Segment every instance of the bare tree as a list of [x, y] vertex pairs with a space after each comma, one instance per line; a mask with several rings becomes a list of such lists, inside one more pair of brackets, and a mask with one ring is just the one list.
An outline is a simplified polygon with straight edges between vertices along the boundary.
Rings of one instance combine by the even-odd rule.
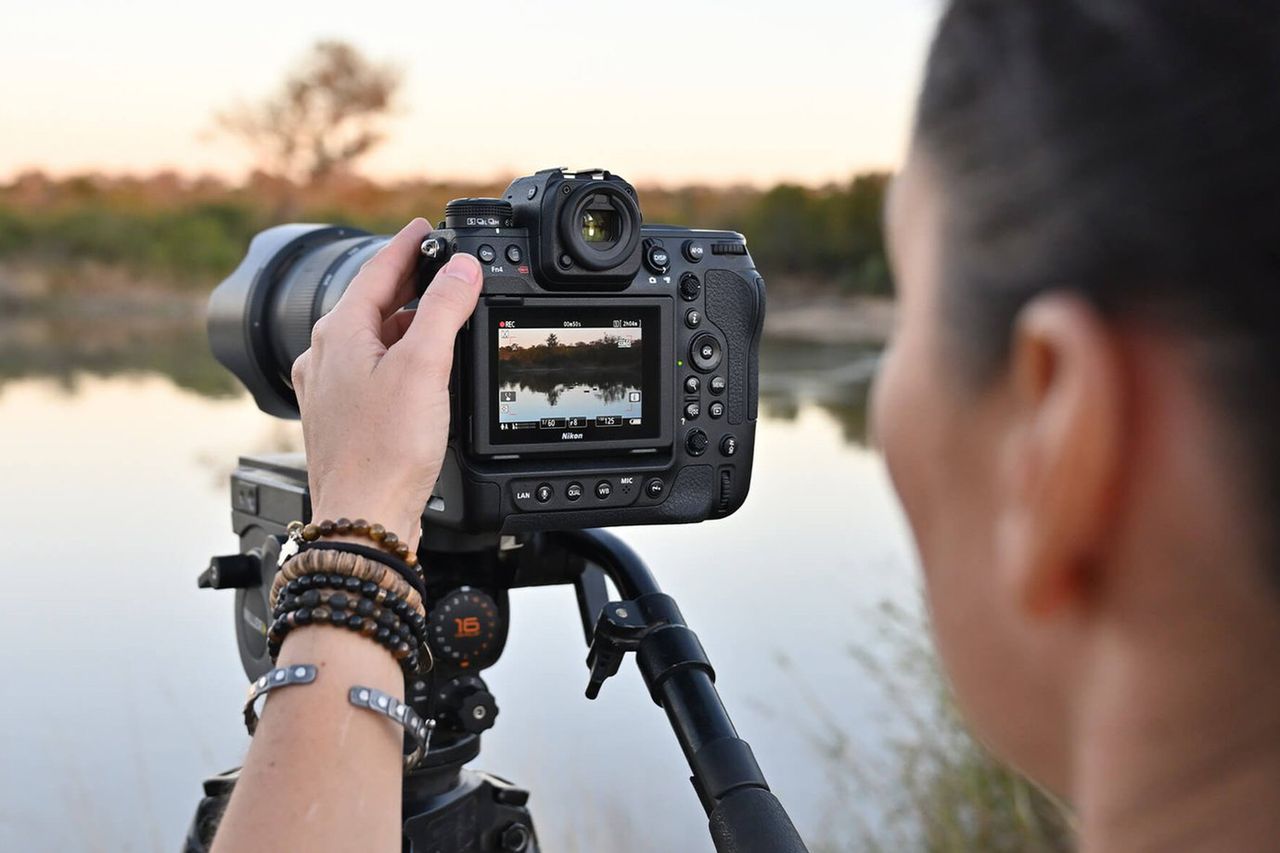
[[255, 152], [264, 171], [291, 180], [317, 182], [350, 170], [356, 161], [384, 140], [381, 123], [394, 108], [403, 75], [394, 65], [374, 63], [349, 44], [338, 41], [319, 41], [286, 78], [280, 90], [256, 104], [240, 103], [214, 117], [218, 128], [242, 140]]

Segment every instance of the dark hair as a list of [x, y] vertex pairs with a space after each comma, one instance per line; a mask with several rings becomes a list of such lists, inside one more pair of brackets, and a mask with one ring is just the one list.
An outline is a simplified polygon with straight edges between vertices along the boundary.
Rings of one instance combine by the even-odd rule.
[[1280, 262], [1280, 3], [1270, 0], [953, 0], [944, 13], [931, 54], [918, 112], [915, 144], [941, 183], [944, 313], [961, 358], [980, 381], [996, 375], [1004, 363], [1016, 314], [1031, 297], [1048, 289], [1067, 289], [1082, 294], [1107, 316], [1155, 322], [1194, 343], [1202, 376], [1238, 432], [1233, 435], [1270, 501], [1265, 510], [1280, 509]]

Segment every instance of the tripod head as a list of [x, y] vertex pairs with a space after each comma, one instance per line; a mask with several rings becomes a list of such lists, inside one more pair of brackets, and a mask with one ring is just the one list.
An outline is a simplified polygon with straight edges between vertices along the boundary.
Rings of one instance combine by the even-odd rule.
[[[420, 561], [427, 567], [428, 635], [435, 661], [432, 671], [406, 684], [406, 699], [423, 718], [436, 720], [435, 734], [420, 764], [404, 781], [404, 830], [408, 851], [486, 850], [536, 853], [538, 846], [527, 804], [528, 793], [495, 776], [462, 768], [479, 755], [482, 734], [496, 723], [499, 705], [480, 674], [500, 658], [507, 636], [511, 588], [567, 584], [574, 586], [589, 654], [588, 697], [593, 699], [627, 654], [633, 651], [653, 700], [665, 710], [692, 771], [691, 781], [707, 813], [717, 851], [797, 853], [806, 849], [769, 787], [746, 742], [739, 739], [714, 687], [714, 671], [698, 640], [637, 554], [613, 535], [596, 530], [477, 536], [427, 527], [419, 548]], [[213, 558], [198, 582], [202, 588], [235, 589], [237, 639], [242, 663], [251, 681], [272, 668], [266, 649], [267, 597], [290, 520], [310, 518], [305, 461], [299, 454], [242, 459], [232, 478], [233, 526], [242, 544], [239, 554]], [[188, 840], [187, 851], [203, 851], [212, 837], [212, 826], [235, 781], [234, 772], [205, 781], [206, 794]], [[623, 599], [610, 601], [607, 578]]]

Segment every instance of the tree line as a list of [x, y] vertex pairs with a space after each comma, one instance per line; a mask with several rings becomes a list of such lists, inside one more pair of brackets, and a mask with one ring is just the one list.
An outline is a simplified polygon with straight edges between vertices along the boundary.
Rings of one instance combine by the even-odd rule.
[[[498, 195], [506, 185], [421, 180], [382, 184], [350, 176], [310, 187], [259, 172], [240, 185], [167, 173], [144, 177], [79, 176], [55, 178], [33, 171], [0, 186], [0, 261], [66, 267], [98, 263], [122, 268], [151, 283], [178, 289], [204, 290], [235, 267], [256, 231], [284, 221], [339, 222], [387, 234], [415, 215], [438, 221], [448, 200], [457, 197]], [[646, 222], [733, 229], [745, 234], [754, 259], [772, 288], [801, 287], [860, 294], [889, 294], [892, 287], [881, 234], [881, 213], [888, 175], [867, 173], [842, 184], [818, 188], [784, 185], [765, 190], [741, 187], [638, 188]]]
[[[174, 288], [203, 289], [234, 268], [255, 232], [284, 221], [339, 222], [382, 234], [394, 230], [416, 215], [438, 220], [447, 201], [458, 196], [497, 196], [505, 186], [421, 180], [382, 185], [359, 177], [355, 166], [385, 138], [385, 121], [397, 110], [402, 74], [397, 64], [371, 60], [350, 44], [326, 39], [315, 44], [286, 74], [280, 85], [257, 101], [238, 102], [213, 114], [213, 128], [244, 143], [259, 167], [241, 186], [167, 173], [141, 177], [79, 176], [57, 179], [32, 171], [0, 187], [0, 260], [62, 266], [107, 264]], [[884, 295], [892, 289], [881, 233], [881, 216], [888, 175], [874, 172], [821, 188], [786, 185], [769, 188], [638, 188], [646, 222], [739, 230], [746, 235], [755, 261], [775, 290], [797, 288]]]

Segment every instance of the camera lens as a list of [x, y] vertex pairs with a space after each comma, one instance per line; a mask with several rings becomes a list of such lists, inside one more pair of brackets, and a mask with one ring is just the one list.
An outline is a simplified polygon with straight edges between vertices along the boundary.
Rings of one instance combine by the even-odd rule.
[[566, 252], [577, 266], [593, 272], [603, 272], [619, 265], [628, 260], [638, 247], [640, 238], [640, 212], [635, 200], [619, 187], [592, 182], [586, 182], [564, 198], [560, 216], [560, 234]]
[[313, 325], [334, 306], [362, 265], [390, 238], [372, 236], [353, 229], [310, 225], [287, 225], [269, 229], [255, 237], [243, 262], [210, 296], [208, 328], [213, 355], [245, 384], [261, 410], [280, 417], [298, 417], [297, 399], [289, 382], [293, 361], [309, 347]]

